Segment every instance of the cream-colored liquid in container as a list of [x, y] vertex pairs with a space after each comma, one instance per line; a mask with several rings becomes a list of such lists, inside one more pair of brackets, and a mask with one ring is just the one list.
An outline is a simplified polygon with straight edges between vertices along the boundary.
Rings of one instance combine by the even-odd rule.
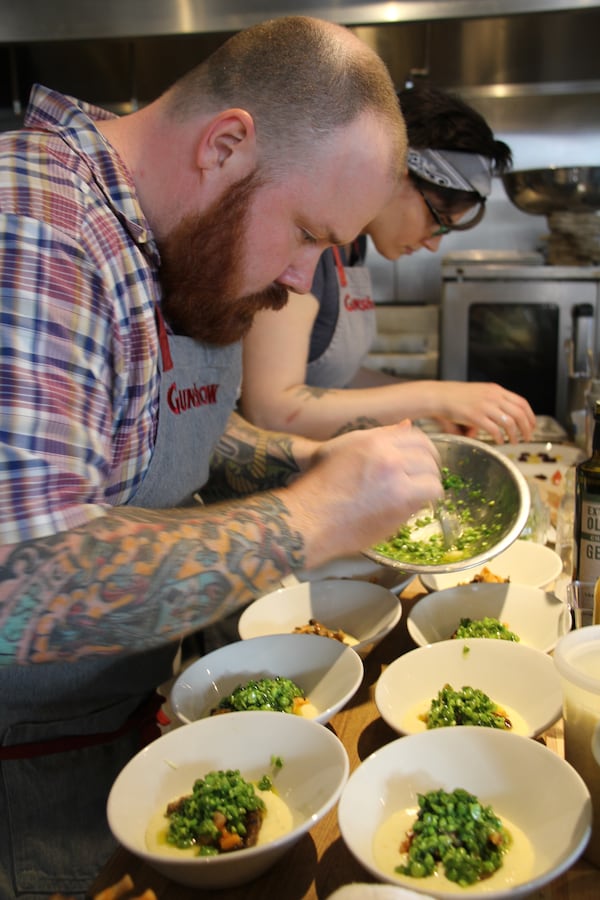
[[[256, 793], [265, 802], [266, 810], [259, 833], [256, 847], [277, 839], [291, 832], [300, 818], [299, 814], [294, 812], [279, 796], [272, 791], [262, 791], [256, 788]], [[152, 852], [177, 858], [193, 858], [198, 857], [198, 847], [181, 849], [167, 842], [168, 821], [165, 816], [166, 803], [155, 811], [149, 822], [146, 833], [146, 847]]]
[[[564, 695], [564, 726], [565, 758], [573, 766], [583, 779], [591, 794], [593, 813], [591, 838], [583, 854], [586, 859], [596, 866], [600, 868], [600, 760], [597, 756], [600, 752], [600, 697], [578, 691], [573, 693], [567, 690]], [[597, 646], [589, 646], [585, 652], [581, 652], [572, 660], [572, 664], [581, 672], [600, 680], [600, 657]], [[594, 755], [594, 746], [598, 749]], [[589, 699], [586, 705], [586, 695]]]
[[516, 886], [530, 880], [534, 864], [534, 851], [531, 843], [523, 831], [505, 818], [500, 816], [502, 823], [512, 836], [512, 844], [504, 855], [502, 867], [488, 878], [479, 881], [471, 886], [463, 887], [447, 879], [441, 868], [431, 876], [417, 879], [395, 872], [395, 868], [406, 863], [407, 854], [400, 852], [399, 848], [413, 824], [418, 813], [418, 808], [399, 810], [385, 820], [375, 834], [373, 846], [373, 856], [378, 867], [401, 885], [414, 890], [417, 882], [419, 891], [436, 893], [460, 894], [467, 897], [470, 892], [493, 892]]

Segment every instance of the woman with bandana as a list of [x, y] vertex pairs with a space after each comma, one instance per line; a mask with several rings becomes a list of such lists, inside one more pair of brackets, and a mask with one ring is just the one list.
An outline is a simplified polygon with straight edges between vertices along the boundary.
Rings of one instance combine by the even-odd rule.
[[405, 382], [360, 366], [375, 338], [376, 322], [369, 272], [365, 265], [366, 235], [370, 237], [379, 253], [391, 261], [424, 248], [435, 253], [445, 233], [473, 228], [482, 220], [493, 177], [511, 167], [511, 151], [505, 143], [496, 139], [486, 121], [476, 111], [457, 98], [427, 85], [403, 90], [398, 94], [408, 133], [407, 172], [391, 200], [351, 246], [332, 247], [322, 255], [309, 295], [290, 294], [285, 309], [260, 311], [244, 344], [244, 369], [241, 411], [256, 425], [322, 439], [346, 431], [396, 422], [405, 419], [434, 419], [441, 430], [474, 436], [482, 429], [498, 442], [530, 439], [535, 425], [534, 413], [524, 398], [496, 384], [431, 381]]

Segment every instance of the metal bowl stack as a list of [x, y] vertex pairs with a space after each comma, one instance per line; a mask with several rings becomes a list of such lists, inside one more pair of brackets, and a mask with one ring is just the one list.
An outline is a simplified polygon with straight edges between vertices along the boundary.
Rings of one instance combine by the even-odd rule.
[[546, 216], [550, 232], [547, 240], [546, 261], [552, 265], [600, 265], [600, 166], [575, 166], [571, 167], [554, 167], [508, 172], [501, 177], [508, 197], [515, 206], [524, 213]]
[[557, 212], [588, 213], [600, 210], [600, 166], [574, 166], [572, 167], [553, 167], [507, 172], [502, 177], [503, 185], [510, 200], [521, 211], [529, 214], [548, 216]]

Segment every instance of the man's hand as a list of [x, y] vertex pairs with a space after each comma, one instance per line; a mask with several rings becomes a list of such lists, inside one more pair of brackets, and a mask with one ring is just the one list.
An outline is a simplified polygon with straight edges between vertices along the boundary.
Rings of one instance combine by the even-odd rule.
[[424, 433], [406, 422], [395, 425], [347, 433], [322, 444], [315, 454], [312, 468], [288, 492], [294, 495], [288, 501], [293, 520], [306, 536], [307, 563], [310, 568], [333, 558], [361, 551], [376, 541], [387, 537], [414, 513], [443, 496], [439, 455], [434, 445]]

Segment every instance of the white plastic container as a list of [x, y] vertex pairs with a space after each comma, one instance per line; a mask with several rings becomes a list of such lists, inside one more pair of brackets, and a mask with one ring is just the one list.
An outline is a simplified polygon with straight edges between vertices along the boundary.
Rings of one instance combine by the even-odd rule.
[[563, 691], [563, 707], [565, 750], [565, 758], [578, 772], [586, 784], [591, 795], [593, 810], [592, 836], [583, 856], [600, 868], [600, 624], [574, 630], [560, 639], [554, 651], [554, 661], [560, 675]]

